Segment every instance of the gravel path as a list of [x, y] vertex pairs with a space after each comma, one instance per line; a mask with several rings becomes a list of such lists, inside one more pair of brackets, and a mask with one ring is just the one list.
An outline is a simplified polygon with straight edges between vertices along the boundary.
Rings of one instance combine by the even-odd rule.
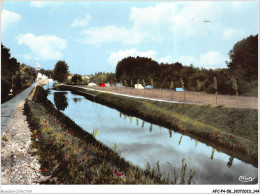
[[30, 147], [31, 141], [31, 133], [30, 129], [26, 120], [26, 116], [23, 114], [25, 101], [21, 101], [18, 105], [15, 110], [14, 115], [11, 121], [8, 125], [6, 129], [3, 133], [1, 139], [1, 184], [5, 185], [16, 184], [23, 184], [27, 185], [36, 184], [49, 178], [41, 175], [39, 170], [40, 166], [37, 156], [32, 155], [35, 150]]

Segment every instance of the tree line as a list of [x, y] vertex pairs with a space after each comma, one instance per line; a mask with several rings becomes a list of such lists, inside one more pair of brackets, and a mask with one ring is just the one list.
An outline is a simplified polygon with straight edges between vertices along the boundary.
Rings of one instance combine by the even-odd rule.
[[168, 88], [185, 87], [186, 90], [195, 91], [204, 91], [208, 93], [215, 93], [216, 91], [221, 94], [233, 94], [237, 93], [244, 94], [248, 93], [251, 89], [257, 90], [258, 68], [258, 35], [252, 35], [242, 40], [237, 42], [229, 52], [230, 61], [226, 63], [228, 68], [211, 69], [197, 68], [192, 65], [186, 66], [178, 62], [170, 64], [159, 63], [150, 58], [142, 57], [127, 57], [118, 62], [116, 69], [116, 78], [117, 82], [121, 82], [129, 86], [133, 85], [133, 83], [143, 83], [152, 85], [156, 88]]
[[9, 94], [11, 94], [10, 91], [12, 89], [14, 95], [20, 92], [24, 89], [31, 85], [35, 80], [37, 76], [35, 69], [35, 68], [32, 67], [23, 63], [18, 62], [16, 58], [11, 56], [11, 54], [10, 49], [6, 47], [1, 43], [1, 103], [5, 102], [6, 101], [10, 98]]

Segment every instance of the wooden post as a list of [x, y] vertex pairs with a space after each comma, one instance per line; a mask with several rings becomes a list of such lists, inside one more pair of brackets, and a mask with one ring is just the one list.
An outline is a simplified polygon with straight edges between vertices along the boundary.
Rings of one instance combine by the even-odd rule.
[[184, 102], [185, 100], [185, 92], [184, 83], [181, 77], [180, 79], [181, 85], [184, 91]]
[[172, 91], [172, 100], [173, 98], [173, 87], [174, 89], [173, 79], [170, 84], [170, 88]]
[[217, 97], [218, 91], [217, 93], [218, 88], [217, 87], [217, 80], [215, 76], [214, 78], [214, 88], [216, 91], [216, 106], [217, 104]]

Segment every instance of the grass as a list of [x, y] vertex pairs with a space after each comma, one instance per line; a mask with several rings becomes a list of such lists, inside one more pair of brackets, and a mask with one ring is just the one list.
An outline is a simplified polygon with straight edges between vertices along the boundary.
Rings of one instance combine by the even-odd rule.
[[129, 115], [136, 116], [152, 123], [161, 125], [170, 129], [195, 138], [219, 150], [256, 166], [258, 165], [258, 110], [252, 109], [246, 109], [230, 108], [221, 106], [199, 105], [181, 104], [175, 103], [159, 102], [142, 99], [137, 99], [129, 97], [120, 96], [102, 92], [92, 91], [85, 89], [61, 85], [56, 85], [56, 89], [63, 90], [69, 90], [76, 94], [82, 95], [90, 100], [109, 106]]
[[247, 88], [247, 92], [246, 92], [243, 94], [241, 95], [246, 96], [253, 96], [258, 97], [258, 80], [256, 80], [250, 83], [247, 83], [245, 87]]
[[[122, 158], [119, 153], [116, 152], [117, 147], [115, 143], [114, 151], [94, 138], [99, 131], [93, 129], [93, 134], [87, 133], [69, 118], [59, 111], [55, 109], [52, 103], [47, 100], [47, 93], [43, 88], [38, 86], [35, 91], [32, 100], [27, 99], [25, 106], [25, 113], [31, 129], [31, 136], [32, 142], [31, 146], [33, 155], [37, 155], [41, 165], [40, 170], [42, 175], [51, 177], [46, 181], [40, 184], [168, 184], [175, 183], [170, 181], [168, 177], [161, 174], [160, 170], [157, 171], [153, 168], [143, 170]], [[158, 164], [156, 169], [159, 169]]]

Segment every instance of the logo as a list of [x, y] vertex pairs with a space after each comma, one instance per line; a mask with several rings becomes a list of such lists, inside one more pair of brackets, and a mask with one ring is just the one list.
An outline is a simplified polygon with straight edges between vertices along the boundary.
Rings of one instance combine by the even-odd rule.
[[255, 178], [256, 177], [252, 177], [240, 176], [239, 179], [239, 181], [247, 183], [248, 182], [252, 182]]

